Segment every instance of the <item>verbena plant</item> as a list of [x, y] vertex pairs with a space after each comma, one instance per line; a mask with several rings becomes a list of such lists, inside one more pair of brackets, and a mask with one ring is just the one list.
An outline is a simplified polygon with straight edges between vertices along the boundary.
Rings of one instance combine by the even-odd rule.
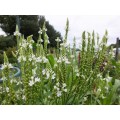
[[[112, 55], [112, 50], [108, 51], [106, 44], [107, 44], [108, 35], [107, 30], [99, 43], [100, 39], [98, 35], [96, 36], [95, 32], [91, 33], [83, 31], [82, 36], [82, 43], [80, 48], [79, 55], [76, 52], [76, 41], [74, 37], [73, 42], [73, 47], [71, 48], [67, 43], [67, 39], [69, 28], [69, 22], [67, 19], [64, 38], [60, 44], [61, 41], [58, 37], [55, 41], [57, 42], [57, 48], [53, 54], [49, 53], [48, 51], [49, 38], [46, 33], [47, 30], [44, 23], [42, 30], [41, 28], [39, 32], [39, 37], [37, 43], [35, 44], [32, 36], [28, 36], [26, 40], [23, 35], [20, 34], [17, 25], [16, 28], [16, 32], [13, 34], [16, 35], [17, 43], [17, 52], [12, 54], [17, 58], [19, 67], [20, 67], [21, 73], [20, 77], [16, 78], [11, 73], [12, 64], [10, 64], [5, 52], [4, 53], [4, 63], [2, 66], [2, 78], [3, 82], [0, 86], [0, 104], [6, 105], [7, 104], [21, 104], [19, 105], [25, 104], [56, 105], [63, 105], [94, 104], [120, 104], [119, 89], [120, 81], [114, 78], [114, 85], [112, 82], [113, 78], [109, 76], [109, 71], [105, 72], [108, 68], [111, 63]], [[41, 35], [43, 35], [44, 39], [41, 38]], [[32, 48], [34, 43], [34, 49]]]

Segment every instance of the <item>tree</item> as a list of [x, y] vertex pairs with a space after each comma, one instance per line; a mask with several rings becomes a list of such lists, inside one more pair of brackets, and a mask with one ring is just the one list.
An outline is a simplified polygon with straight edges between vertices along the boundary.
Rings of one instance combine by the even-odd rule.
[[[39, 29], [38, 20], [38, 16], [36, 15], [21, 15], [19, 16], [20, 22], [20, 32], [26, 37], [32, 34], [33, 34], [35, 40], [36, 39], [37, 39], [38, 36], [37, 33]], [[16, 20], [17, 16], [13, 15], [6, 15], [4, 16], [0, 16], [0, 26], [4, 32], [8, 35], [13, 35], [13, 34], [15, 30], [16, 24]]]
[[[42, 28], [43, 23], [46, 21], [46, 26], [48, 31], [47, 30], [48, 37], [49, 35], [50, 45], [51, 47], [55, 47], [56, 45], [55, 39], [58, 37], [62, 38], [60, 33], [55, 30], [53, 26], [49, 24], [49, 22], [45, 20], [45, 17], [44, 16], [32, 15], [19, 15], [20, 25], [20, 32], [26, 37], [32, 34], [33, 36], [33, 38], [36, 42], [38, 38], [38, 32], [40, 27]], [[16, 23], [16, 17], [17, 19], [16, 15], [1, 15], [0, 18], [0, 26], [4, 32], [8, 35], [13, 35], [14, 31], [15, 31]]]

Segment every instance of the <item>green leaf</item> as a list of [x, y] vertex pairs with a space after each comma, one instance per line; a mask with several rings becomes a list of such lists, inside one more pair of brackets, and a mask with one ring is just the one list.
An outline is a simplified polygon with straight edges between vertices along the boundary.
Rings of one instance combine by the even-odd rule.
[[8, 63], [8, 58], [5, 52], [4, 53], [4, 63]]
[[50, 55], [47, 55], [47, 57], [50, 63], [52, 68], [53, 68], [55, 63], [54, 56], [52, 54], [48, 54]]

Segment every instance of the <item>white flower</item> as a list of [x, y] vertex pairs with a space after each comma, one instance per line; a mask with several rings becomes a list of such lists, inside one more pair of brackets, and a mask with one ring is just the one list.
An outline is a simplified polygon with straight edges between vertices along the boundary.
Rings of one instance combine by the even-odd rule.
[[47, 63], [48, 61], [49, 60], [45, 57], [42, 58], [43, 63]]
[[115, 55], [114, 51], [112, 51], [108, 53], [112, 56], [110, 57], [115, 57]]
[[26, 100], [26, 96], [24, 94], [22, 98], [24, 100]]
[[18, 57], [18, 62], [21, 62], [21, 56]]
[[49, 79], [50, 75], [49, 71], [47, 71], [46, 74], [46, 79]]
[[101, 74], [97, 74], [97, 78], [102, 78], [102, 75]]
[[50, 94], [48, 97], [49, 98], [51, 98]]
[[79, 73], [76, 73], [76, 76], [79, 77], [80, 76]]
[[58, 58], [57, 63], [61, 63], [62, 62], [60, 58], [59, 60]]
[[101, 89], [99, 88], [98, 87], [97, 92], [101, 92]]
[[54, 72], [52, 75], [52, 79], [55, 79], [55, 75], [56, 76]]
[[63, 83], [63, 88], [67, 87], [66, 86], [66, 83]]
[[42, 42], [43, 42], [43, 39], [39, 40]]
[[54, 67], [57, 67], [57, 64], [54, 64]]
[[32, 38], [30, 42], [31, 43], [35, 43], [35, 42]]
[[40, 34], [42, 34], [42, 30], [41, 29], [37, 32]]
[[105, 79], [107, 82], [111, 82], [112, 78], [112, 77], [107, 76], [109, 77], [105, 78]]
[[23, 61], [26, 61], [26, 57], [24, 55], [23, 57]]
[[6, 88], [6, 92], [8, 93], [9, 92], [9, 88], [7, 86]]
[[67, 64], [71, 64], [70, 63], [68, 60], [64, 62]]
[[66, 64], [70, 64], [70, 63], [66, 57], [64, 57], [63, 60]]
[[107, 87], [106, 85], [105, 88], [108, 92], [109, 88], [108, 85]]
[[36, 68], [32, 69], [32, 74], [35, 75], [36, 75]]
[[60, 46], [65, 47], [69, 46], [65, 43], [61, 43]]
[[54, 40], [57, 42], [59, 42], [62, 41], [58, 38]]
[[38, 41], [43, 42], [43, 39], [41, 39]]
[[41, 64], [42, 60], [41, 57], [38, 57], [36, 60], [36, 62], [40, 62]]
[[59, 82], [55, 84], [58, 86], [61, 84]]
[[57, 87], [58, 88], [56, 88], [58, 92], [59, 90], [61, 89]]
[[57, 97], [60, 97], [62, 95], [62, 91], [57, 91]]
[[5, 81], [6, 79], [5, 75], [4, 77], [3, 75], [2, 80]]
[[31, 61], [32, 61], [32, 58], [30, 56], [28, 60]]
[[22, 34], [18, 31], [15, 31], [14, 34], [14, 36], [20, 36]]
[[44, 74], [45, 76], [46, 71], [44, 68], [42, 71], [43, 76]]
[[65, 89], [62, 91], [67, 92], [67, 89]]
[[32, 59], [35, 60], [36, 60], [36, 58], [34, 54], [32, 54]]
[[69, 57], [74, 58], [74, 55], [72, 55]]
[[107, 64], [107, 62], [102, 63], [106, 66]]
[[23, 83], [20, 81], [19, 82], [18, 81], [16, 85], [19, 85]]
[[13, 68], [12, 64], [8, 64], [8, 68]]
[[54, 86], [54, 89], [57, 89], [57, 86]]
[[43, 28], [44, 31], [47, 31], [47, 28]]
[[34, 76], [32, 76], [31, 79], [32, 81], [34, 78]]
[[40, 82], [41, 81], [40, 78], [36, 77], [35, 80], [35, 82]]
[[48, 39], [48, 44], [50, 44], [50, 41]]
[[2, 70], [8, 67], [9, 68], [13, 68], [12, 64], [2, 64], [1, 70]]
[[6, 68], [8, 66], [6, 64], [2, 64], [1, 69], [2, 70]]
[[24, 56], [19, 56], [18, 58], [18, 62], [25, 61], [26, 61], [26, 57]]
[[32, 45], [30, 44], [29, 43], [29, 48], [32, 49]]
[[21, 47], [26, 48], [28, 44], [29, 43], [23, 42], [21, 46]]
[[32, 79], [29, 83], [29, 86], [33, 86], [34, 85], [34, 81]]

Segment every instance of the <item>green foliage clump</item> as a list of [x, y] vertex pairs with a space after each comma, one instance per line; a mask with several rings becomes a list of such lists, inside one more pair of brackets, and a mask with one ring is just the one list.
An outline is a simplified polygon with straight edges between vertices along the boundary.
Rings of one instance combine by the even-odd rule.
[[[9, 47], [6, 51], [5, 49], [6, 54], [9, 59], [9, 62], [12, 63], [16, 63], [17, 61], [17, 59], [13, 56], [12, 52], [15, 52], [16, 51], [16, 47], [11, 47], [13, 48]], [[5, 51], [1, 51], [0, 56], [0, 64], [4, 63], [4, 59], [3, 52]]]
[[7, 48], [11, 47], [15, 47], [17, 43], [17, 42], [14, 36], [0, 36], [0, 50], [2, 51], [3, 50], [7, 50]]
[[[4, 32], [8, 35], [13, 35], [14, 31], [15, 31], [16, 23], [16, 18], [19, 17], [19, 21], [20, 29], [21, 34], [24, 34], [24, 37], [27, 38], [27, 36], [32, 35], [33, 35], [33, 40], [37, 42], [37, 40], [39, 36], [38, 34], [39, 28], [43, 28], [42, 27], [45, 21], [46, 23], [47, 35], [49, 36], [49, 40], [50, 42], [49, 47], [56, 47], [56, 42], [53, 40], [57, 38], [57, 37], [62, 38], [60, 32], [59, 32], [47, 21], [46, 20], [44, 16], [32, 15], [18, 15], [20, 16], [12, 15], [1, 15], [0, 18], [0, 26]], [[4, 44], [3, 42], [3, 46], [7, 46]]]

